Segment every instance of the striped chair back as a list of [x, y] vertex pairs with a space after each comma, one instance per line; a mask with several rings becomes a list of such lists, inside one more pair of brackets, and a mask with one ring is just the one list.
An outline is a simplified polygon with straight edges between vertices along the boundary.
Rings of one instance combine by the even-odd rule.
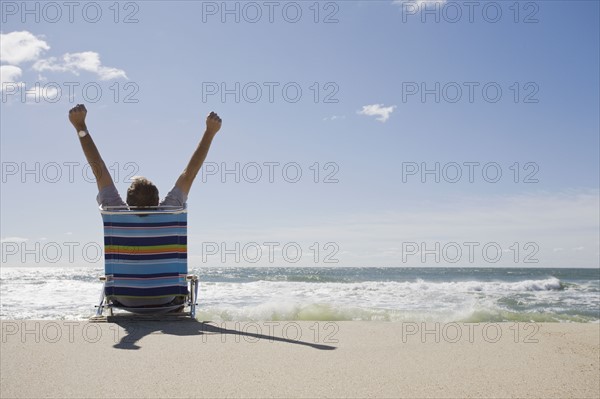
[[108, 207], [101, 210], [104, 226], [105, 268], [106, 281], [105, 286], [105, 295], [109, 298], [119, 297], [136, 298], [156, 298], [187, 295], [188, 291], [186, 279], [187, 271], [187, 210], [183, 208], [172, 208], [162, 207], [152, 210], [134, 211], [120, 207]]

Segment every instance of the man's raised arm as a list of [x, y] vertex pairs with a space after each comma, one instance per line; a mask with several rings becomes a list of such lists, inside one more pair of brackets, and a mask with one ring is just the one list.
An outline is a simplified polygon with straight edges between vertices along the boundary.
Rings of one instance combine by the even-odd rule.
[[88, 162], [95, 176], [98, 188], [99, 191], [113, 183], [112, 178], [93, 141], [87, 129], [85, 121], [87, 110], [83, 104], [78, 104], [69, 111], [69, 119], [77, 131], [82, 148]]
[[187, 166], [179, 177], [175, 185], [177, 187], [187, 196], [188, 195], [193, 182], [203, 163], [208, 153], [211, 144], [214, 137], [221, 127], [222, 119], [215, 113], [211, 111], [206, 120], [206, 130], [200, 143], [193, 154]]

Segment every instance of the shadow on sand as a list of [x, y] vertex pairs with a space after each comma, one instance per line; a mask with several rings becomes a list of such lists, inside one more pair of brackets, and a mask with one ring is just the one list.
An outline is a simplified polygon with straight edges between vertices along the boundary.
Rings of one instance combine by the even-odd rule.
[[[337, 347], [328, 345], [280, 337], [275, 335], [265, 335], [260, 332], [261, 328], [258, 323], [248, 323], [247, 328], [252, 324], [258, 327], [256, 332], [246, 331], [252, 328], [233, 329], [229, 329], [217, 326], [214, 322], [202, 322], [190, 319], [157, 321], [135, 320], [128, 319], [122, 320], [116, 317], [107, 321], [118, 325], [126, 332], [113, 347], [119, 349], [136, 350], [142, 348], [136, 344], [145, 336], [155, 333], [159, 333], [178, 336], [201, 336], [203, 342], [207, 342], [208, 336], [221, 335], [220, 343], [226, 341], [225, 335], [231, 335], [238, 343], [242, 340], [249, 342], [257, 342], [260, 340], [266, 340], [272, 342], [280, 342], [311, 347], [320, 350], [335, 350]], [[268, 328], [269, 332], [272, 330]]]

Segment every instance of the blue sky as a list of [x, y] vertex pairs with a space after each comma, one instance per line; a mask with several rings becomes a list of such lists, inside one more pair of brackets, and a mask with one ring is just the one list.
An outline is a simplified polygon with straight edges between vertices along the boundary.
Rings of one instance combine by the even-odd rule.
[[[519, 2], [518, 16], [512, 2], [480, 2], [469, 17], [468, 2], [395, 2], [391, 1], [275, 2], [270, 12], [263, 2], [227, 2], [227, 7], [240, 13], [224, 13], [223, 2], [120, 2], [118, 16], [112, 2], [77, 3], [70, 22], [68, 8], [44, 8], [44, 3], [27, 2], [27, 14], [19, 2], [2, 2], [2, 79], [1, 128], [3, 265], [37, 265], [34, 255], [21, 256], [23, 249], [40, 247], [41, 264], [102, 265], [82, 259], [67, 260], [68, 243], [102, 243], [100, 217], [95, 206], [96, 184], [81, 176], [86, 162], [66, 113], [73, 104], [84, 102], [88, 109], [88, 127], [105, 161], [115, 172], [116, 187], [124, 194], [131, 174], [148, 176], [166, 195], [203, 134], [204, 117], [214, 109], [225, 121], [206, 160], [211, 163], [194, 184], [188, 203], [191, 265], [200, 266], [248, 265], [249, 255], [236, 262], [233, 256], [207, 255], [207, 242], [233, 248], [255, 242], [264, 249], [257, 266], [448, 266], [597, 267], [599, 263], [599, 3], [592, 1]], [[278, 250], [290, 243], [302, 249], [303, 256], [293, 263]], [[415, 243], [421, 249], [439, 249], [440, 260], [414, 250]], [[490, 245], [503, 253], [499, 260], [481, 253]], [[64, 251], [55, 263], [46, 261], [55, 247], [54, 242]], [[266, 252], [269, 242], [280, 242], [270, 263]], [[222, 168], [233, 169], [239, 163], [239, 184], [233, 174], [220, 175]], [[473, 260], [468, 260], [466, 242], [477, 242]], [[423, 168], [434, 169], [439, 164], [439, 183], [433, 174], [421, 174]], [[463, 250], [462, 258], [454, 261], [456, 244]], [[252, 184], [258, 164], [262, 177]], [[339, 263], [324, 263], [325, 253]], [[36, 103], [35, 84], [43, 88]], [[451, 23], [458, 9], [463, 17]], [[321, 250], [315, 261], [314, 242]], [[293, 184], [298, 168], [303, 176]], [[275, 174], [269, 182], [269, 164]]]

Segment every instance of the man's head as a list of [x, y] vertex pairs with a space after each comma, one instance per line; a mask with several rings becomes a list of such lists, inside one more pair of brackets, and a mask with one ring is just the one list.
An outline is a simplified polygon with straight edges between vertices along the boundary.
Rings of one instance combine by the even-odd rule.
[[157, 187], [150, 181], [144, 177], [140, 176], [136, 176], [132, 178], [132, 182], [127, 191], [127, 197], [126, 201], [129, 206], [141, 207], [158, 206], [159, 204], [159, 193]]

